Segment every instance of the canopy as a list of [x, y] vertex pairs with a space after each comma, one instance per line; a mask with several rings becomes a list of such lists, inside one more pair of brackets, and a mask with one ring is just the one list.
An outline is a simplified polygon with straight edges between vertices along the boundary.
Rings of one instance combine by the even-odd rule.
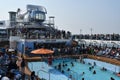
[[31, 53], [36, 54], [53, 54], [54, 52], [54, 51], [47, 49], [42, 48], [40, 49], [39, 49], [31, 51]]

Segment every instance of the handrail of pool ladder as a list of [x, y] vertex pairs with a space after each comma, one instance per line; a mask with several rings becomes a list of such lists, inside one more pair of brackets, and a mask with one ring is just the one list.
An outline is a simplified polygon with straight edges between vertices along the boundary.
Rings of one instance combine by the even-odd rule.
[[45, 71], [41, 69], [37, 71], [37, 75], [39, 75], [40, 70], [41, 71], [49, 74], [49, 80], [50, 80], [50, 72]]
[[74, 80], [78, 80], [78, 73], [72, 70], [69, 71], [74, 72], [72, 73], [76, 74], [76, 79]]
[[32, 71], [33, 69], [33, 63], [28, 63], [31, 64], [32, 64], [31, 69]]

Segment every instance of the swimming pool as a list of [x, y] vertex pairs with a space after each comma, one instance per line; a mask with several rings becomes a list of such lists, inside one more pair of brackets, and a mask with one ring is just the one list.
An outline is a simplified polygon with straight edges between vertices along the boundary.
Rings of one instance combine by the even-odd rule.
[[[114, 72], [118, 72], [120, 71], [120, 67], [118, 66], [117, 66], [103, 62], [90, 59], [84, 59], [85, 64], [81, 63], [80, 62], [79, 60], [71, 59], [57, 59], [53, 61], [52, 67], [50, 66], [48, 66], [48, 64], [44, 62], [33, 62], [28, 64], [31, 70], [37, 71], [36, 74], [39, 72], [38, 76], [39, 75], [41, 76], [39, 77], [47, 78], [45, 79], [49, 80], [49, 74], [47, 72], [51, 73], [50, 74], [50, 80], [70, 80], [69, 78], [71, 77], [71, 80], [83, 80], [81, 79], [84, 78], [84, 80], [110, 80], [110, 77], [112, 77], [116, 80], [120, 80], [120, 77], [119, 77], [112, 73]], [[96, 63], [96, 66], [90, 70], [89, 68], [93, 66], [94, 62]], [[107, 71], [104, 71], [100, 69], [103, 67], [107, 69]], [[45, 71], [38, 71], [40, 70], [40, 68], [44, 70]], [[96, 72], [96, 74], [93, 74], [94, 69]], [[60, 63], [61, 67], [59, 69], [59, 65]], [[34, 65], [33, 66], [33, 67], [30, 66]], [[84, 71], [84, 75], [83, 73]], [[43, 68], [42, 67], [43, 65]]]
[[28, 66], [31, 71], [35, 71], [35, 74], [39, 76], [41, 78], [43, 78], [47, 80], [72, 80], [70, 79], [66, 76], [57, 70], [50, 66], [45, 62], [30, 62], [29, 61]]
[[[66, 59], [61, 60], [57, 59], [59, 60], [55, 60], [53, 64], [53, 66], [57, 68], [57, 70], [58, 68], [59, 70], [58, 65], [61, 64], [61, 69], [60, 71], [64, 73], [66, 76], [71, 77], [72, 77], [73, 80], [82, 80], [83, 77], [85, 80], [110, 80], [110, 77], [112, 77], [116, 80], [120, 80], [120, 77], [119, 77], [112, 73], [114, 72], [118, 72], [120, 71], [120, 67], [118, 66], [117, 66], [103, 62], [95, 60], [89, 59], [84, 59], [85, 64], [79, 62], [81, 61], [72, 59], [68, 59], [64, 60]], [[90, 70], [89, 68], [93, 66], [95, 62], [96, 66]], [[103, 67], [107, 69], [107, 71], [100, 70], [103, 68]], [[93, 74], [93, 72], [95, 69], [96, 74]], [[68, 64], [67, 65], [67, 66], [64, 65]], [[68, 70], [69, 68], [70, 70], [70, 71]], [[84, 75], [83, 73], [84, 71]]]

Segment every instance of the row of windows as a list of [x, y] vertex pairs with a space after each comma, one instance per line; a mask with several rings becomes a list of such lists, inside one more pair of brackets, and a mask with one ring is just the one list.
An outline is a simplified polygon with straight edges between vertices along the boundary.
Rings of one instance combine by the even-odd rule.
[[35, 17], [35, 19], [44, 20], [45, 18], [46, 17], [42, 14], [36, 14]]

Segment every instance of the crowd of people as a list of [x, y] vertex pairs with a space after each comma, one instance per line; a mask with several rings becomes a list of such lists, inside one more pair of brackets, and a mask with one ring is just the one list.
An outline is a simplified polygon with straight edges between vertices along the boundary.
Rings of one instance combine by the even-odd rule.
[[112, 58], [120, 60], [120, 48], [112, 47], [102, 47], [94, 46], [90, 46], [86, 48], [88, 52], [87, 53], [94, 55], [107, 57], [110, 58]]
[[16, 63], [17, 61], [17, 57], [14, 53], [10, 53], [9, 51], [9, 53], [6, 51], [2, 52], [1, 50], [0, 55], [0, 65], [1, 69], [0, 67], [0, 72], [1, 78], [0, 76], [1, 80], [12, 80], [10, 79], [15, 80], [13, 79], [18, 80], [22, 77], [21, 71], [19, 71], [19, 68]]
[[0, 80], [27, 80], [25, 79], [29, 80], [27, 79], [32, 80], [38, 80], [40, 79], [36, 76], [34, 71], [30, 73], [32, 74], [31, 75], [25, 74], [25, 66], [27, 65], [25, 60], [23, 56], [21, 56], [17, 55], [17, 52], [13, 51], [11, 52], [10, 50], [10, 52], [6, 49], [0, 49]]
[[14, 36], [17, 35], [18, 36], [19, 35], [27, 39], [52, 39], [50, 38], [55, 39], [59, 39], [63, 38], [66, 39], [70, 38], [72, 34], [71, 33], [70, 31], [61, 30], [55, 29], [51, 27], [52, 28], [48, 27], [45, 27], [44, 25], [44, 28], [26, 28], [14, 29], [12, 30], [12, 34], [10, 34]]
[[[36, 50], [38, 48], [42, 48], [42, 46], [45, 48], [49, 49], [54, 51], [54, 55], [53, 53], [54, 56], [63, 55], [74, 55], [85, 54], [89, 54], [93, 55], [102, 56], [110, 58], [112, 58], [120, 60], [120, 48], [118, 47], [113, 47], [115, 46], [111, 47], [104, 46], [90, 45], [85, 45], [85, 44], [74, 46], [67, 46], [64, 44], [61, 45], [57, 44], [46, 44], [48, 45], [41, 44], [37, 45], [39, 44], [36, 44]], [[27, 50], [26, 52], [28, 53]]]
[[99, 40], [110, 40], [119, 41], [120, 39], [120, 34], [116, 34], [112, 33], [114, 34], [83, 34], [77, 35], [73, 35], [74, 38], [84, 39], [88, 39]]

